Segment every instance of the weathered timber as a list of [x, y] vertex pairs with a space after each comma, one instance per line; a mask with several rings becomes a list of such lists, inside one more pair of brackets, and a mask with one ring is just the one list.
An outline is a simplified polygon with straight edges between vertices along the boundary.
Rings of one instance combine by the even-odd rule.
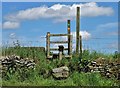
[[82, 36], [80, 34], [80, 61], [82, 58]]
[[72, 38], [73, 36], [71, 34], [70, 39], [70, 48], [69, 46], [70, 52], [70, 56], [72, 60]]
[[[50, 50], [54, 51], [58, 51], [60, 49], [58, 48], [50, 48]], [[68, 50], [68, 48], [64, 48], [64, 50]]]
[[76, 53], [78, 56], [79, 52], [79, 38], [80, 26], [79, 27], [80, 19], [79, 21], [80, 16], [79, 18], [80, 12], [80, 7], [77, 7], [77, 12], [76, 16], [77, 14], [76, 19]]
[[51, 38], [53, 36], [57, 37], [55, 36], [68, 36], [68, 34], [50, 34]]
[[68, 41], [50, 41], [50, 43], [68, 43]]
[[46, 46], [47, 52], [47, 57], [49, 57], [50, 53], [50, 32], [47, 32], [47, 34], [46, 39], [47, 37], [46, 41], [47, 39], [46, 43], [47, 42]]
[[67, 23], [68, 35], [69, 33], [68, 38], [68, 55], [70, 55], [70, 20], [68, 20]]

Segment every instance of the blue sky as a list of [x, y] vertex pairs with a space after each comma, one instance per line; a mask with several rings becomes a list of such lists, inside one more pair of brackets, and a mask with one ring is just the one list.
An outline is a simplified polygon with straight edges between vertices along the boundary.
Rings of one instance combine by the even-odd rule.
[[[3, 41], [13, 41], [18, 39], [24, 45], [29, 45], [28, 42], [33, 41], [32, 45], [37, 46], [45, 46], [45, 40], [44, 36], [45, 36], [47, 32], [56, 33], [67, 33], [67, 19], [71, 19], [71, 31], [75, 38], [76, 23], [75, 14], [76, 16], [76, 6], [80, 6], [81, 8], [80, 27], [81, 33], [83, 37], [83, 49], [87, 49], [100, 51], [105, 52], [114, 52], [118, 47], [118, 3], [116, 2], [96, 2], [98, 3], [92, 2], [88, 3], [70, 2], [43, 2], [16, 2], [3, 2], [2, 5], [2, 23], [3, 27], [2, 34]], [[73, 40], [73, 48], [75, 48], [75, 39], [74, 37]], [[58, 38], [59, 41], [59, 39], [64, 40], [64, 38]], [[51, 45], [54, 46], [58, 46], [56, 45]]]

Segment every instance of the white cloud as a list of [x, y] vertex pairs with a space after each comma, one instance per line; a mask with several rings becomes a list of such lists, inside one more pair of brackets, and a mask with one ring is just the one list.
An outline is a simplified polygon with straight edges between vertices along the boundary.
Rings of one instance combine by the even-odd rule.
[[21, 21], [26, 20], [33, 20], [47, 18], [52, 18], [54, 22], [62, 22], [67, 20], [68, 19], [75, 19], [76, 13], [76, 7], [80, 7], [81, 8], [80, 12], [81, 16], [93, 17], [96, 16], [104, 16], [102, 15], [107, 16], [112, 15], [114, 12], [112, 8], [110, 7], [108, 7], [98, 6], [98, 4], [94, 2], [89, 2], [91, 3], [83, 3], [70, 5], [60, 4], [55, 4], [49, 7], [47, 6], [43, 6], [31, 8], [23, 10], [21, 10], [17, 12], [10, 14], [8, 14], [8, 15], [4, 17], [6, 21], [7, 22], [3, 23], [3, 28], [7, 29], [11, 29], [18, 28], [20, 24]]
[[16, 38], [16, 34], [14, 33], [12, 33], [8, 36], [12, 39]]
[[110, 7], [106, 7], [98, 6], [98, 4], [94, 2], [90, 2], [92, 3], [87, 3], [81, 4], [83, 3], [70, 5], [60, 4], [55, 4], [50, 7], [44, 6], [37, 7], [33, 8], [31, 8], [24, 10], [19, 11], [13, 14], [10, 14], [4, 18], [8, 19], [6, 20], [14, 21], [27, 20], [31, 20], [43, 18], [55, 18], [55, 20], [59, 20], [58, 21], [62, 19], [65, 20], [63, 19], [74, 18], [76, 15], [76, 9], [77, 5], [79, 7], [81, 7], [81, 16], [86, 16], [90, 17], [99, 16], [105, 15], [106, 16], [112, 15], [114, 12], [112, 8]]
[[[85, 31], [80, 31], [79, 34], [80, 35], [82, 36], [82, 39], [86, 40], [90, 38], [91, 38], [91, 34], [89, 32]], [[71, 33], [73, 36], [74, 41], [76, 38], [76, 32], [74, 32]]]
[[101, 24], [96, 27], [96, 30], [94, 30], [94, 33], [97, 33], [97, 36], [102, 36], [107, 37], [105, 36], [115, 35], [113, 36], [118, 35], [117, 31], [118, 33], [118, 22], [109, 22], [107, 23]]
[[20, 26], [19, 22], [15, 22], [7, 21], [3, 23], [3, 28], [6, 29], [15, 29], [19, 27]]

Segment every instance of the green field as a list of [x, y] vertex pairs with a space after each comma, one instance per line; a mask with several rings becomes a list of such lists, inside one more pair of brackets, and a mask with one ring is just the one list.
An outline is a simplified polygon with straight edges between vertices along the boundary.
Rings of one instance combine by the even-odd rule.
[[[2, 51], [2, 55], [14, 55], [12, 54], [18, 55], [24, 57], [32, 58], [34, 59], [36, 64], [35, 69], [25, 70], [26, 69], [21, 69], [21, 72], [17, 71], [16, 72], [11, 74], [11, 73], [8, 72], [7, 75], [2, 77], [2, 85], [5, 86], [120, 86], [120, 81], [115, 79], [116, 78], [108, 78], [103, 76], [99, 73], [95, 72], [87, 72], [87, 73], [79, 71], [79, 69], [78, 68], [83, 66], [84, 68], [85, 61], [89, 62], [98, 58], [99, 57], [103, 57], [107, 59], [108, 60], [113, 61], [117, 59], [118, 57], [118, 55], [114, 54], [104, 54], [99, 52], [93, 51], [94, 52], [85, 51], [83, 52], [82, 61], [84, 61], [80, 63], [80, 60], [78, 56], [77, 58], [73, 52], [73, 57], [72, 59], [68, 59], [62, 58], [64, 59], [60, 61], [59, 59], [49, 60], [46, 59], [46, 57], [45, 53], [40, 51], [40, 49], [29, 49], [31, 48], [26, 49], [19, 47], [15, 47], [17, 48], [13, 48], [3, 49]], [[60, 67], [61, 66], [68, 66], [70, 70], [70, 75], [67, 79], [57, 80], [53, 78], [50, 74], [51, 69], [58, 67]]]

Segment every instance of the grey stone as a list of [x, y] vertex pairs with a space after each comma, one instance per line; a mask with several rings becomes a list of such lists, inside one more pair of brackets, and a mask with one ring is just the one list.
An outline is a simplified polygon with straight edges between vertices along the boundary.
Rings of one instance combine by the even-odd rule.
[[61, 67], [53, 69], [52, 68], [52, 73], [53, 77], [58, 78], [67, 78], [69, 75], [69, 68], [65, 66]]

